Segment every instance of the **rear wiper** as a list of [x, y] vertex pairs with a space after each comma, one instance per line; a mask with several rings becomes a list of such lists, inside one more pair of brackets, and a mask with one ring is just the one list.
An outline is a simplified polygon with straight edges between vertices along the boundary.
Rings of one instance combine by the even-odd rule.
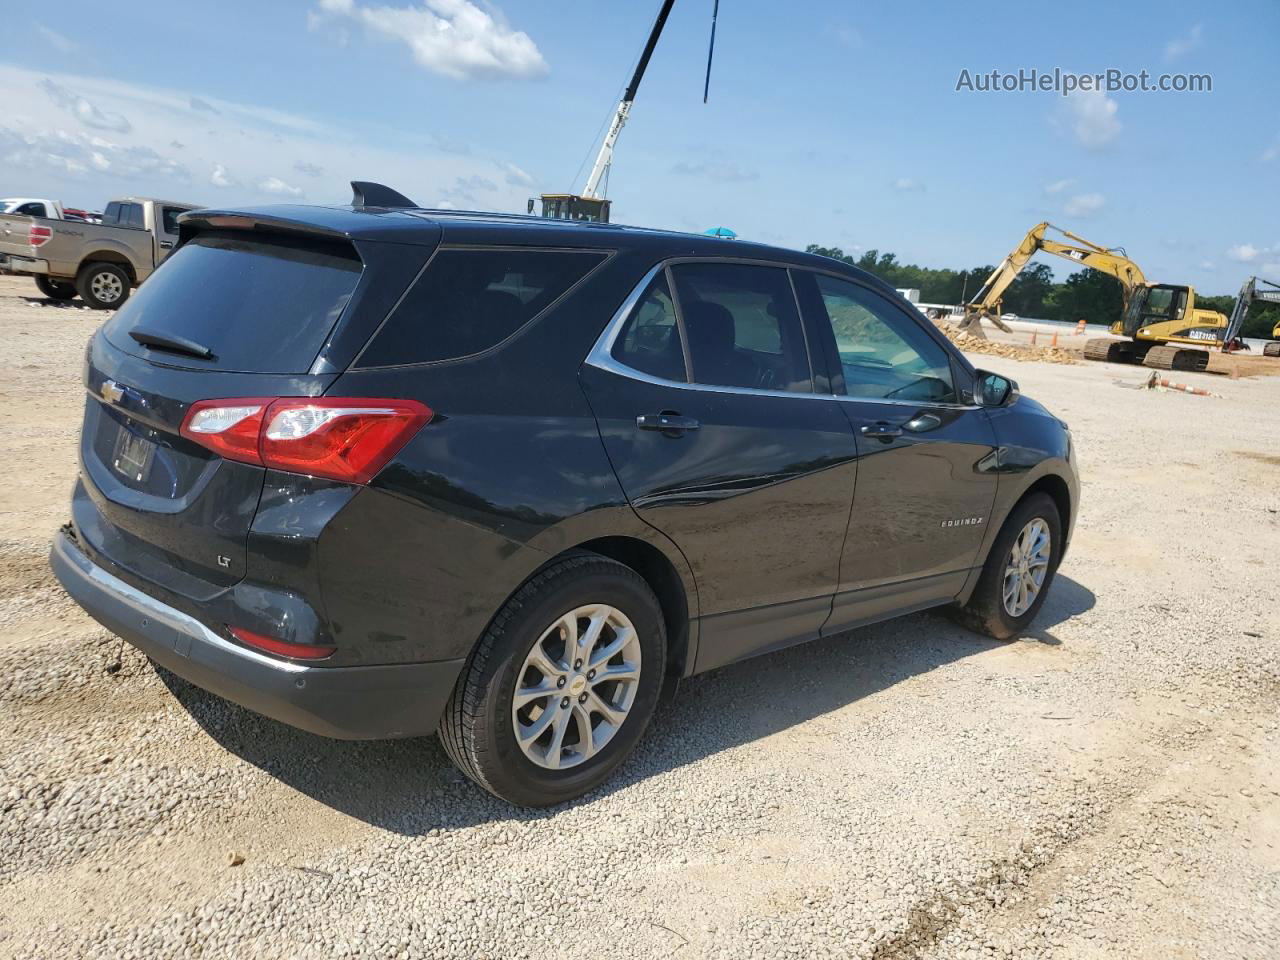
[[217, 359], [212, 351], [207, 347], [194, 341], [176, 335], [149, 331], [135, 328], [129, 331], [129, 335], [138, 343], [148, 347], [184, 354], [202, 359], [212, 360]]

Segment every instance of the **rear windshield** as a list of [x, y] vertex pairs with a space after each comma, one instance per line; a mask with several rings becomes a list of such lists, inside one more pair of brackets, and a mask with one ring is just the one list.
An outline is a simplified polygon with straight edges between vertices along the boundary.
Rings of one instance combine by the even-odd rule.
[[[345, 308], [360, 277], [362, 266], [351, 244], [280, 240], [231, 234], [201, 234], [177, 250], [138, 290], [104, 327], [104, 336], [120, 350], [170, 364], [253, 373], [306, 373]], [[209, 349], [215, 359], [205, 361], [174, 352], [144, 348], [129, 335], [133, 329], [181, 338]]]
[[501, 343], [544, 311], [605, 258], [606, 254], [594, 251], [483, 249], [444, 249], [437, 252], [426, 269], [358, 359], [357, 366], [364, 368], [430, 362], [471, 356]]

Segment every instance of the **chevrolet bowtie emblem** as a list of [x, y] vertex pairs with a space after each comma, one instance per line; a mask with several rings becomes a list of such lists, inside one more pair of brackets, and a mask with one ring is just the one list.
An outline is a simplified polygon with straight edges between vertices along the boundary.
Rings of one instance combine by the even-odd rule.
[[124, 395], [124, 389], [112, 380], [105, 380], [101, 387], [101, 396], [109, 403], [113, 404], [118, 404]]

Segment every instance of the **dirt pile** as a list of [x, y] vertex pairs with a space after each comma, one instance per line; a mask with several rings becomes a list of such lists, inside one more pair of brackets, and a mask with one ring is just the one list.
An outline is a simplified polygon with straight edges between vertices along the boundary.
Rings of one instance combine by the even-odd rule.
[[1036, 360], [1060, 364], [1073, 364], [1077, 362], [1077, 355], [1058, 347], [1044, 347], [1003, 343], [972, 336], [959, 330], [950, 324], [942, 323], [937, 326], [949, 339], [965, 352], [997, 356], [1014, 360]]

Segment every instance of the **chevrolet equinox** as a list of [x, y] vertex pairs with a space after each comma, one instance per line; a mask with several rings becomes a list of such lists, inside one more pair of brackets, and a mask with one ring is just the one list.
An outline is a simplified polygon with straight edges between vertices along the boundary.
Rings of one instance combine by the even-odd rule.
[[90, 340], [83, 372], [87, 395], [70, 522], [57, 534], [50, 559], [60, 583], [94, 617], [172, 673], [250, 709], [320, 735], [350, 739], [439, 735], [450, 757], [475, 783], [517, 805], [547, 805], [577, 797], [602, 782], [637, 746], [665, 687], [733, 661], [928, 607], [949, 607], [970, 627], [1002, 640], [1022, 631], [1039, 612], [1071, 534], [1079, 489], [1067, 427], [1004, 377], [976, 370], [920, 312], [875, 277], [835, 260], [757, 244], [612, 225], [420, 210], [386, 187], [358, 183], [352, 206], [193, 211], [182, 215], [177, 251]]

